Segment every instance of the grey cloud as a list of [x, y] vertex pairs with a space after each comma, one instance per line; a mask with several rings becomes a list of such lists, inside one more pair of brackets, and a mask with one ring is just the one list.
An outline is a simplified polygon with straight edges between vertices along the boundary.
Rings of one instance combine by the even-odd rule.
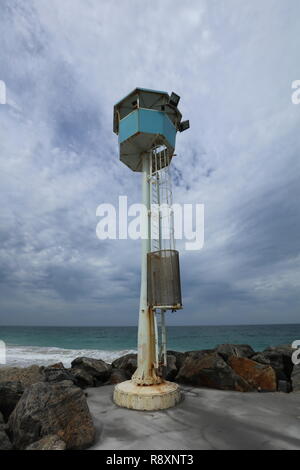
[[[191, 121], [190, 130], [178, 136], [173, 175], [175, 202], [205, 203], [205, 246], [200, 252], [180, 253], [185, 311], [171, 317], [173, 324], [216, 323], [298, 322], [299, 300], [299, 136], [300, 108], [291, 104], [290, 85], [297, 77], [298, 30], [299, 2], [290, 0], [289, 7], [276, 0], [244, 2], [231, 0], [143, 2], [134, 1], [108, 2], [69, 0], [47, 2], [43, 0], [3, 0], [0, 24], [4, 39], [0, 51], [1, 66], [0, 78], [7, 82], [9, 105], [0, 108], [0, 179], [2, 194], [0, 221], [0, 323], [89, 324], [136, 324], [139, 295], [140, 244], [132, 241], [101, 241], [96, 238], [96, 207], [103, 202], [117, 203], [118, 195], [128, 195], [129, 203], [139, 202], [141, 179], [118, 161], [117, 137], [112, 133], [112, 111], [114, 103], [136, 86], [163, 89], [180, 93], [183, 116]], [[135, 27], [123, 19], [135, 16]]]

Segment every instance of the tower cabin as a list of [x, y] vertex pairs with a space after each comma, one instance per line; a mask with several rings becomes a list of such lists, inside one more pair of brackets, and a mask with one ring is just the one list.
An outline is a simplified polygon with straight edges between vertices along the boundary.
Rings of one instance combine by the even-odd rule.
[[166, 147], [170, 162], [174, 152], [176, 135], [177, 131], [185, 130], [181, 127], [186, 123], [181, 123], [182, 116], [177, 107], [180, 97], [173, 92], [170, 97], [167, 92], [161, 91], [157, 91], [141, 88], [136, 88], [114, 106], [114, 117], [113, 130], [118, 135], [120, 150], [120, 160], [132, 170], [138, 172], [142, 172], [142, 155], [155, 145], [157, 146], [161, 145]]

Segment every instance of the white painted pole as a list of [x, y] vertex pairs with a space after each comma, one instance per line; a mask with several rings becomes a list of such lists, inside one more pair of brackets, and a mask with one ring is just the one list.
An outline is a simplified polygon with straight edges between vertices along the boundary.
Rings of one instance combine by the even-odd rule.
[[[160, 200], [160, 179], [159, 174], [157, 171], [157, 158], [155, 159], [156, 163], [156, 168], [155, 181], [157, 197], [158, 211], [158, 248], [160, 251], [162, 247], [161, 240], [161, 221]], [[156, 360], [156, 367], [158, 370], [160, 363], [160, 354], [159, 347], [158, 330], [156, 312], [155, 313], [155, 338]]]
[[158, 369], [159, 367], [159, 352], [158, 347], [159, 349], [158, 340], [158, 330], [157, 319], [157, 315], [155, 310], [153, 310], [154, 323], [155, 339], [155, 368]]
[[163, 308], [161, 311], [161, 325], [162, 341], [162, 345], [163, 363], [165, 369], [167, 366], [167, 351], [166, 347], [167, 341], [166, 334], [165, 315], [165, 311]]
[[157, 173], [156, 178], [157, 192], [158, 210], [158, 217], [159, 235], [159, 250], [163, 249], [162, 248], [162, 240], [161, 219], [160, 200], [160, 175], [158, 174]]
[[150, 228], [151, 224], [150, 201], [150, 179], [149, 181], [150, 172], [151, 152], [142, 155], [142, 203], [147, 209], [143, 215], [141, 220], [142, 228], [147, 236], [142, 241], [141, 272], [140, 307], [139, 317], [138, 338], [138, 366], [136, 371], [132, 377], [133, 382], [140, 385], [148, 385], [160, 383], [162, 379], [156, 374], [155, 367], [156, 360], [155, 341], [155, 335], [154, 314], [151, 308], [148, 307], [147, 300], [147, 253], [151, 251], [151, 241]]

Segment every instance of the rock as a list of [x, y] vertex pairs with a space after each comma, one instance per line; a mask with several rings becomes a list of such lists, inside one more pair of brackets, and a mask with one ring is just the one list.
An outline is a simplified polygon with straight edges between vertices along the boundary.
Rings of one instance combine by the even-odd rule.
[[111, 376], [110, 374], [109, 384], [113, 384], [112, 385], [120, 383], [130, 379], [131, 377], [126, 370], [122, 369], [112, 369]]
[[5, 430], [5, 426], [4, 419], [1, 413], [0, 414], [0, 451], [5, 450], [11, 450], [13, 446], [12, 445], [7, 434]]
[[281, 347], [272, 347], [265, 350], [261, 352], [255, 354], [251, 359], [262, 364], [269, 365], [275, 370], [276, 374], [277, 380], [290, 380], [291, 374], [293, 368], [293, 364], [291, 358], [291, 354], [287, 348]]
[[280, 392], [286, 393], [290, 393], [291, 391], [291, 383], [288, 381], [284, 380], [280, 380], [278, 381], [277, 390]]
[[213, 352], [200, 354], [202, 352], [197, 352], [197, 355], [191, 355], [186, 357], [183, 365], [176, 376], [175, 380], [183, 383], [188, 384], [224, 390], [248, 391], [252, 391], [253, 389], [244, 379], [235, 373], [232, 369], [217, 352]]
[[93, 377], [95, 386], [102, 384], [109, 378], [111, 371], [111, 366], [103, 361], [103, 360], [91, 358], [83, 357], [79, 357], [72, 361], [71, 365], [73, 369], [79, 369], [83, 370]]
[[294, 350], [291, 345], [292, 344], [282, 344], [275, 346], [271, 346], [267, 347], [264, 351], [276, 351], [281, 353], [286, 356], [291, 357]]
[[228, 363], [233, 370], [241, 377], [250, 384], [251, 387], [259, 391], [276, 391], [277, 387], [276, 378], [276, 374], [273, 368], [269, 366], [258, 363], [253, 360], [242, 357], [231, 356], [228, 360]]
[[0, 411], [3, 415], [6, 422], [8, 420], [9, 416], [17, 404], [21, 397], [24, 391], [24, 388], [21, 382], [0, 382]]
[[171, 350], [168, 350], [167, 353], [167, 355], [170, 355], [175, 356], [176, 360], [176, 366], [177, 370], [179, 370], [183, 364], [184, 361], [186, 356], [185, 353]]
[[189, 358], [195, 360], [195, 361], [203, 359], [205, 357], [216, 353], [217, 352], [213, 349], [208, 349], [210, 350], [204, 350], [188, 351], [185, 353], [185, 357], [181, 367], [185, 364], [187, 358]]
[[8, 422], [9, 433], [16, 448], [23, 449], [46, 436], [55, 434], [66, 443], [66, 449], [83, 449], [89, 447], [94, 442], [95, 434], [95, 429], [83, 391], [68, 381], [56, 383], [37, 383], [25, 389], [24, 393], [11, 415]]
[[167, 365], [166, 370], [165, 379], [169, 381], [174, 381], [178, 371], [176, 364], [176, 358], [174, 355], [168, 354], [167, 355]]
[[201, 358], [207, 355], [211, 354], [215, 352], [215, 349], [209, 349], [205, 350], [205, 349], [203, 350], [198, 350], [188, 351], [183, 354], [185, 355], [184, 359], [184, 361], [186, 357]]
[[57, 363], [56, 363], [49, 366], [48, 367], [52, 369], [65, 369], [64, 364], [61, 362]]
[[10, 367], [0, 368], [0, 382], [21, 382], [22, 386], [26, 387], [27, 386], [34, 384], [38, 382], [44, 381], [43, 367], [41, 367], [34, 365], [26, 368]]
[[131, 377], [137, 368], [137, 354], [127, 354], [113, 361], [112, 366], [114, 368], [120, 369], [124, 369], [130, 376]]
[[74, 383], [81, 388], [84, 389], [88, 387], [92, 387], [96, 384], [95, 383], [94, 377], [87, 372], [83, 369], [76, 368], [70, 369], [69, 370], [70, 375], [74, 378], [73, 379]]
[[292, 390], [294, 392], [300, 392], [300, 364], [294, 366], [291, 376]]
[[44, 372], [45, 380], [47, 382], [55, 383], [60, 382], [66, 380], [71, 380], [74, 384], [76, 381], [75, 377], [68, 371], [68, 370], [63, 367], [54, 367], [50, 366], [52, 367], [46, 367], [43, 372]]
[[27, 447], [26, 450], [65, 450], [66, 448], [66, 443], [62, 440], [56, 435], [49, 435], [45, 437], [36, 442], [35, 442]]
[[255, 353], [251, 346], [244, 344], [221, 344], [216, 347], [216, 351], [223, 357], [225, 361], [227, 361], [229, 357], [234, 356], [238, 357], [251, 358]]
[[0, 426], [0, 451], [5, 450], [12, 450], [13, 448], [12, 444], [9, 439], [5, 431], [4, 426], [1, 426], [1, 423]]

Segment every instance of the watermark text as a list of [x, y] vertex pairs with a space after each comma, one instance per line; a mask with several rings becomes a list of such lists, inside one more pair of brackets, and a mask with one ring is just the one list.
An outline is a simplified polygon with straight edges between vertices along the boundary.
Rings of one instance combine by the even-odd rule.
[[4, 81], [2, 80], [0, 80], [0, 105], [5, 105], [6, 103], [6, 85]]
[[4, 341], [0, 340], [0, 364], [6, 364], [6, 345]]
[[293, 340], [292, 347], [293, 349], [297, 349], [292, 353], [292, 361], [294, 365], [296, 365], [300, 364], [300, 340], [295, 340], [294, 342]]
[[[101, 240], [110, 239], [114, 240], [119, 239], [130, 239], [135, 240], [139, 239], [168, 240], [172, 237], [176, 240], [185, 240], [185, 250], [202, 250], [204, 243], [204, 204], [174, 204], [170, 205], [164, 204], [152, 204], [149, 213], [146, 206], [142, 204], [133, 204], [128, 207], [127, 196], [119, 196], [119, 201], [117, 209], [113, 204], [104, 203], [98, 206], [96, 212], [96, 216], [101, 218], [96, 227], [96, 232], [97, 238]], [[143, 223], [149, 216], [150, 224]], [[148, 232], [148, 226], [150, 226], [150, 235]]]
[[292, 89], [295, 90], [292, 94], [291, 97], [292, 103], [296, 105], [299, 105], [300, 103], [300, 80], [294, 80], [292, 83]]

